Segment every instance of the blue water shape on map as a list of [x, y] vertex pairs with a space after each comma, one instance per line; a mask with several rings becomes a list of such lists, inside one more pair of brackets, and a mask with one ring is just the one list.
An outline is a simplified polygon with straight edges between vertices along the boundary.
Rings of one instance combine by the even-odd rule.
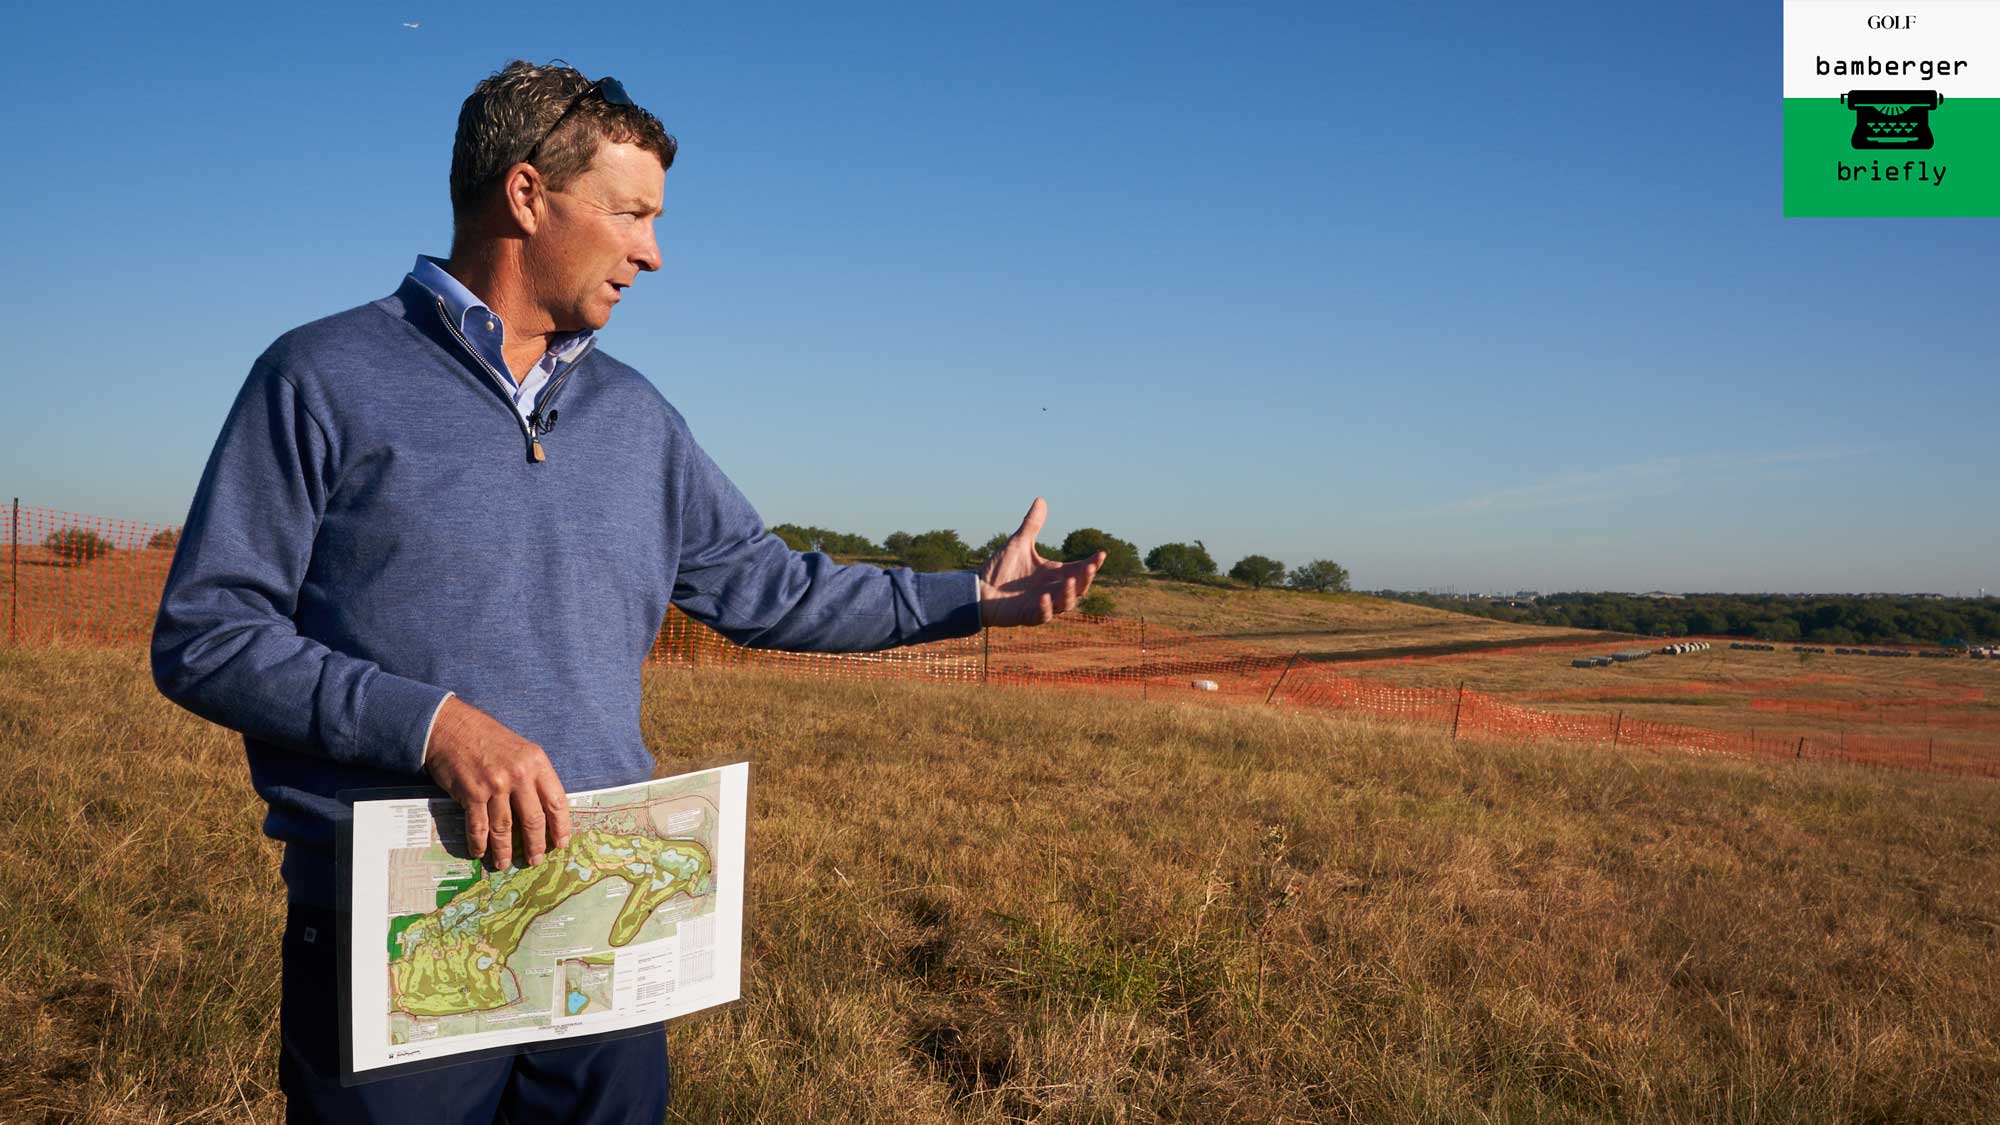
[[568, 1014], [575, 1015], [587, 1005], [588, 999], [582, 992], [572, 991], [568, 994], [567, 1001]]

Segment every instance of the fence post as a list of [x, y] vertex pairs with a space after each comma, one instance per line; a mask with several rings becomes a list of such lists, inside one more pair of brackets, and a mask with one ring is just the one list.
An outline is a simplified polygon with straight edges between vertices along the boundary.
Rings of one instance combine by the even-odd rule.
[[1455, 742], [1458, 738], [1465, 688], [1465, 683], [1462, 679], [1458, 687], [1452, 724], [1451, 739]]
[[1805, 737], [1801, 736], [1798, 742], [1797, 748], [1795, 752], [1795, 760], [1802, 760], [1803, 748], [1806, 741]]
[[1614, 730], [1614, 737], [1613, 746], [1615, 750], [1619, 745], [1622, 732], [1622, 709], [1617, 712]]
[[990, 678], [990, 640], [991, 634], [990, 629], [983, 628], [981, 632], [982, 640], [982, 672], [981, 681], [982, 685], [987, 684]]
[[19, 498], [13, 498], [10, 540], [10, 644], [18, 645], [18, 598], [19, 588], [18, 565], [19, 527]]
[[1139, 651], [1139, 670], [1142, 693], [1142, 702], [1148, 698], [1147, 685], [1146, 656], [1147, 656], [1146, 639], [1147, 635], [1145, 618], [1142, 614], [1139, 619], [1140, 636]]
[[1928, 738], [1927, 753], [1927, 765], [1934, 765], [1934, 758], [1935, 736], [1933, 735]]
[[1299, 655], [1300, 651], [1295, 651], [1294, 656], [1288, 660], [1279, 678], [1267, 696], [1267, 705], [1274, 701], [1276, 692], [1281, 686]]

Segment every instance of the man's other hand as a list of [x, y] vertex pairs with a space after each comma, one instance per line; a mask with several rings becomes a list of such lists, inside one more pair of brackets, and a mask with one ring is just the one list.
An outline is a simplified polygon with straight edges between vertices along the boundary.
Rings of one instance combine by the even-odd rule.
[[979, 572], [981, 624], [985, 627], [1040, 625], [1071, 609], [1083, 598], [1107, 555], [1102, 551], [1088, 559], [1062, 563], [1042, 559], [1035, 550], [1036, 539], [1046, 519], [1046, 501], [1036, 498], [1020, 526], [1003, 547], [987, 561]]
[[485, 857], [494, 869], [507, 868], [513, 855], [517, 829], [528, 866], [537, 865], [548, 849], [566, 847], [571, 829], [565, 792], [543, 749], [455, 695], [446, 699], [437, 717], [424, 763], [426, 771], [464, 809], [468, 854], [475, 859]]

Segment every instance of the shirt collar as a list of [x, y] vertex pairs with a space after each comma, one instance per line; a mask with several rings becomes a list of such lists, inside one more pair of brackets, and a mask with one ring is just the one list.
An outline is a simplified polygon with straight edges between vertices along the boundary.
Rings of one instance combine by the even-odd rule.
[[[473, 326], [491, 320], [505, 328], [500, 316], [444, 269], [442, 260], [420, 253], [409, 275], [444, 303], [451, 319], [470, 340], [483, 337]], [[583, 329], [552, 334], [549, 338], [548, 353], [561, 363], [573, 359], [594, 337], [594, 330]]]

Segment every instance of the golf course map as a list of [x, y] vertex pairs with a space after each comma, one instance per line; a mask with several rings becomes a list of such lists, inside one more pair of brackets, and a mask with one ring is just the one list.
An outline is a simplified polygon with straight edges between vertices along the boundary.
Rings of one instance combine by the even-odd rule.
[[515, 1001], [508, 991], [508, 962], [531, 923], [604, 879], [620, 879], [631, 888], [609, 927], [607, 942], [614, 948], [631, 942], [654, 910], [677, 894], [708, 895], [713, 874], [710, 854], [700, 843], [588, 829], [574, 833], [567, 847], [549, 852], [538, 866], [500, 869], [462, 887], [436, 910], [397, 927], [391, 939], [390, 990], [391, 1008], [419, 1017], [440, 1017], [498, 1009]]

